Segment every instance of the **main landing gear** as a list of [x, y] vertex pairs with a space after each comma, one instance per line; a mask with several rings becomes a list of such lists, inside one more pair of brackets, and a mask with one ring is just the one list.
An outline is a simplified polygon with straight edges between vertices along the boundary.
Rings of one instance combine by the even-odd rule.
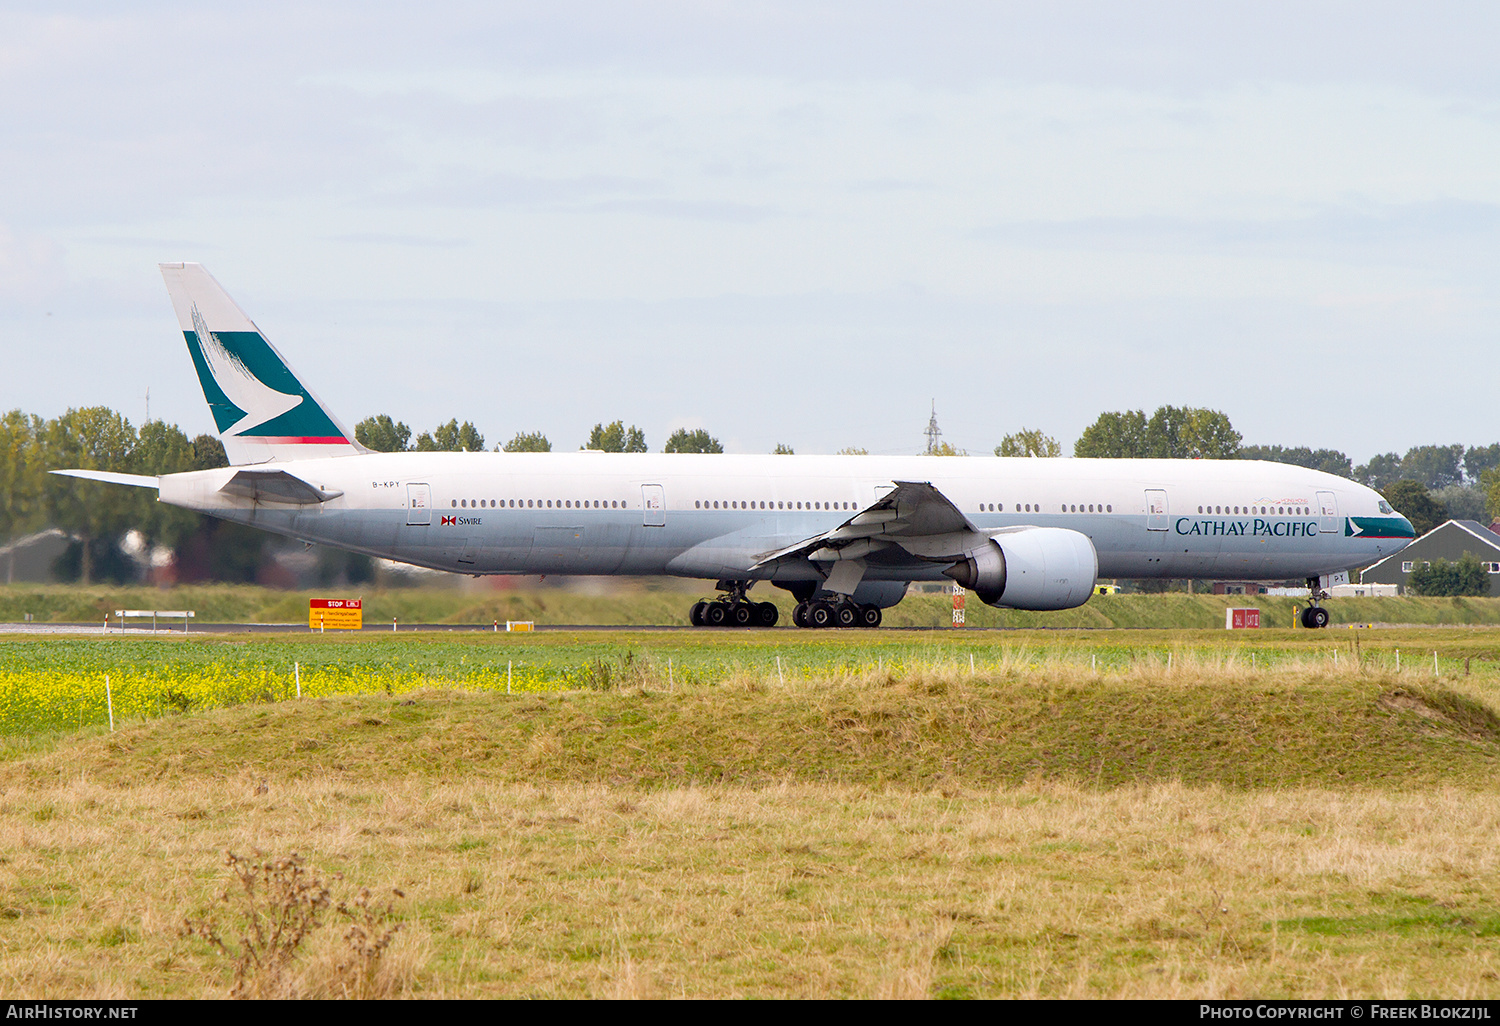
[[[758, 603], [748, 600], [746, 593], [753, 582], [735, 581], [719, 581], [716, 587], [727, 594], [719, 600], [696, 602], [690, 611], [690, 621], [694, 627], [774, 627], [778, 621], [778, 608], [771, 602]], [[810, 594], [815, 586], [810, 583], [793, 593], [799, 600], [792, 616], [795, 626], [807, 628], [877, 628], [882, 623], [882, 612], [879, 606], [860, 604], [843, 595], [826, 595], [820, 598]]]
[[728, 593], [725, 598], [713, 601], [700, 601], [694, 604], [690, 612], [690, 622], [695, 627], [773, 627], [778, 622], [779, 612], [776, 606], [769, 602], [758, 603], [747, 600], [746, 594], [751, 582], [720, 581], [717, 588]]
[[793, 622], [797, 627], [812, 628], [836, 627], [841, 628], [875, 628], [880, 626], [882, 619], [882, 609], [873, 605], [861, 605], [844, 596], [831, 600], [810, 599], [799, 602], [793, 613]]
[[1326, 628], [1330, 621], [1330, 616], [1327, 610], [1321, 607], [1321, 601], [1329, 597], [1328, 593], [1322, 589], [1320, 579], [1316, 577], [1308, 577], [1307, 581], [1310, 591], [1310, 605], [1301, 612], [1299, 618], [1302, 627], [1310, 629], [1319, 629]]

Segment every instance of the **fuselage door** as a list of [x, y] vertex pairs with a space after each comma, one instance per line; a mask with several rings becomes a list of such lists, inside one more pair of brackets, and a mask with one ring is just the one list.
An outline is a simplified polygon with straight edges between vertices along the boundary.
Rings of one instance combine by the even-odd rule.
[[431, 496], [430, 485], [423, 483], [409, 483], [407, 487], [408, 496], [407, 507], [407, 526], [431, 525]]
[[649, 527], [660, 527], [665, 526], [665, 510], [664, 487], [658, 484], [646, 484], [642, 486], [643, 506], [643, 525]]
[[1320, 533], [1336, 533], [1339, 529], [1339, 515], [1337, 501], [1335, 493], [1328, 491], [1318, 491], [1316, 495], [1318, 506]]
[[1167, 531], [1169, 518], [1168, 500], [1166, 491], [1161, 489], [1147, 489], [1145, 493], [1146, 497], [1147, 519], [1147, 531]]

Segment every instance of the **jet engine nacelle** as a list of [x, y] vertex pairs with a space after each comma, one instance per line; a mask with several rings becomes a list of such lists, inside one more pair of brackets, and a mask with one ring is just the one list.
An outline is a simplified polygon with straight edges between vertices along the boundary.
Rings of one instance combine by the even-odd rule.
[[986, 544], [970, 552], [944, 574], [976, 593], [985, 604], [1036, 611], [1068, 609], [1083, 605], [1091, 595], [1097, 578], [1097, 553], [1090, 539], [1077, 531], [1057, 528], [1032, 527], [999, 533]]

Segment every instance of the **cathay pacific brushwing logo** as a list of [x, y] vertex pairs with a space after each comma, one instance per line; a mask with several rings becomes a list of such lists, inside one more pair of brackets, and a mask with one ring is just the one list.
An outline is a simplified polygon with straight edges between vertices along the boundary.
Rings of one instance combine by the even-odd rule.
[[243, 360], [233, 352], [210, 330], [195, 303], [192, 309], [192, 321], [204, 362], [223, 394], [244, 416], [221, 430], [222, 434], [232, 436], [239, 435], [286, 413], [303, 402], [305, 397], [278, 391], [266, 385], [248, 368]]

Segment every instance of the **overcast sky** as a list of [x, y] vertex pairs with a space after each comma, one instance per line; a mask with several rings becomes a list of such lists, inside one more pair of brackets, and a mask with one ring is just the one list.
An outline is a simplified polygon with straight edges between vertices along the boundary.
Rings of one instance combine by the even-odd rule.
[[450, 417], [473, 420], [492, 445], [533, 429], [572, 449], [598, 420], [640, 424], [655, 449], [676, 426], [705, 427], [731, 450], [918, 452], [933, 399], [947, 441], [981, 454], [1024, 425], [1071, 443], [1101, 411], [1175, 404], [1223, 409], [1249, 442], [1338, 447], [1356, 459], [1416, 444], [1500, 440], [1494, 390], [1500, 302], [1500, 7], [1492, 3], [740, 3], [208, 4], [0, 4], [0, 406], [53, 416], [70, 406], [108, 404], [140, 422], [146, 409], [194, 433], [213, 429], [155, 264], [201, 260], [345, 422], [385, 412], [422, 431]]

